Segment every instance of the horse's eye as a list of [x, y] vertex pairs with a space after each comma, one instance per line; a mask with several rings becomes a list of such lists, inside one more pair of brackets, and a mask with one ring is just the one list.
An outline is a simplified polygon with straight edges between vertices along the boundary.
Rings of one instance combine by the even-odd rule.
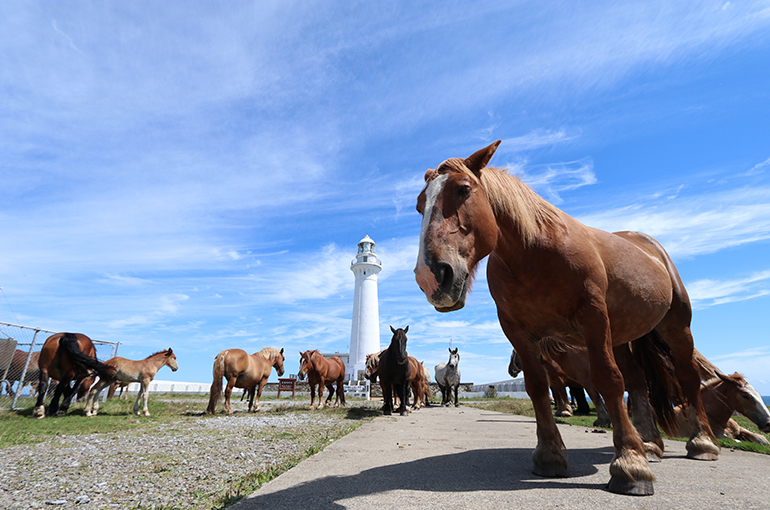
[[472, 189], [470, 185], [464, 184], [458, 188], [458, 194], [462, 199], [466, 199], [471, 193]]

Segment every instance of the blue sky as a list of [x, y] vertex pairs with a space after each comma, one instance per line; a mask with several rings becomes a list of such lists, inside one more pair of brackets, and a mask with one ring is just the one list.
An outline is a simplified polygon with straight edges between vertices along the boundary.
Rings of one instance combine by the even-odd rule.
[[447, 359], [449, 341], [460, 348], [463, 380], [481, 383], [505, 379], [510, 347], [500, 330], [482, 269], [464, 310], [441, 315], [430, 306], [413, 279], [421, 219], [414, 208], [424, 172], [449, 157], [464, 157], [498, 139], [504, 140], [491, 164], [508, 167], [544, 197], [586, 224], [608, 230], [642, 230], [656, 237], [671, 253], [694, 304], [693, 330], [696, 346], [725, 372], [741, 371], [762, 394], [770, 395], [770, 334], [766, 323], [770, 304], [770, 2], [469, 2], [279, 2], [3, 2], [0, 6], [0, 171], [3, 187], [0, 209], [0, 320], [122, 343], [120, 355], [137, 360], [170, 345], [179, 354], [179, 372], [160, 372], [158, 379], [210, 382], [213, 357], [224, 348], [285, 347], [288, 372], [296, 372], [299, 349], [348, 350], [354, 282], [349, 266], [359, 240], [369, 233], [384, 264], [379, 283], [382, 344], [390, 340], [389, 326], [410, 326], [408, 352], [430, 366]]

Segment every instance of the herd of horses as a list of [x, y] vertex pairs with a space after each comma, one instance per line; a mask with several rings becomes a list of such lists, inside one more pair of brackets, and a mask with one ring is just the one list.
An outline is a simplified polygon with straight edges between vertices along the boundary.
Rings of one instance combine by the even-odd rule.
[[[658, 242], [644, 233], [627, 231], [611, 233], [588, 227], [547, 202], [506, 170], [487, 166], [501, 142], [497, 141], [466, 158], [449, 158], [424, 174], [425, 186], [417, 198], [417, 209], [422, 218], [415, 278], [430, 304], [442, 314], [463, 308], [479, 262], [488, 256], [487, 280], [502, 330], [514, 348], [509, 369], [512, 378], [524, 371], [526, 389], [536, 412], [537, 445], [532, 454], [533, 473], [545, 477], [568, 477], [567, 453], [552, 412], [549, 392], [553, 392], [559, 414], [568, 414], [565, 385], [581, 385], [597, 407], [597, 425], [612, 427], [614, 452], [607, 489], [620, 494], [651, 495], [655, 477], [647, 463], [660, 461], [665, 450], [658, 426], [671, 435], [687, 436], [687, 458], [714, 462], [721, 454], [717, 436], [767, 443], [765, 438], [743, 429], [730, 418], [736, 410], [747, 416], [763, 431], [770, 431], [770, 416], [758, 393], [739, 374], [723, 375], [695, 349], [690, 328], [692, 312], [688, 295], [670, 256]], [[96, 396], [106, 385], [140, 381], [141, 389], [133, 411], [138, 415], [142, 397], [147, 417], [147, 385], [163, 365], [177, 370], [176, 357], [169, 348], [138, 362], [115, 357], [102, 363], [96, 359], [93, 343], [83, 334], [61, 333], [48, 337], [37, 359], [38, 397], [33, 416], [45, 417], [44, 399], [49, 377], [59, 381], [47, 413], [66, 412], [71, 397], [84, 380], [98, 376], [100, 381], [88, 393], [86, 414], [93, 417], [98, 411]], [[372, 382], [379, 380], [384, 398], [383, 413], [407, 415], [410, 389], [415, 410], [431, 396], [429, 370], [407, 353], [407, 328], [391, 328], [393, 335], [388, 348], [367, 356], [365, 376]], [[226, 349], [215, 357], [208, 413], [215, 413], [225, 379], [225, 413], [232, 413], [230, 399], [233, 388], [243, 388], [249, 395], [249, 411], [259, 411], [260, 396], [272, 369], [284, 375], [284, 350], [267, 348], [250, 355], [240, 349]], [[343, 384], [345, 365], [339, 357], [325, 358], [317, 349], [300, 352], [300, 377], [309, 379], [312, 407], [324, 408], [336, 394], [335, 406], [346, 405]], [[449, 362], [436, 365], [434, 373], [445, 405], [458, 405], [459, 350], [449, 348]]]

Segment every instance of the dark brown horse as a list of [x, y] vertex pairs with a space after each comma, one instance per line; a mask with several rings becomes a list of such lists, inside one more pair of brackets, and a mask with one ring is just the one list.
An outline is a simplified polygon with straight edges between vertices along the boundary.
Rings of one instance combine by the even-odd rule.
[[390, 326], [393, 336], [389, 347], [381, 353], [378, 366], [378, 373], [383, 391], [384, 401], [383, 413], [390, 416], [394, 410], [393, 403], [393, 393], [394, 389], [400, 402], [398, 411], [401, 416], [408, 416], [408, 411], [406, 407], [406, 400], [407, 388], [411, 374], [411, 369], [406, 348], [407, 340], [406, 334], [409, 327], [396, 329]]
[[[425, 367], [414, 357], [408, 356], [410, 367], [410, 375], [408, 385], [412, 392], [413, 396], [413, 401], [412, 410], [418, 410], [423, 407], [428, 405], [428, 400], [432, 395], [429, 384], [430, 374], [429, 370]], [[365, 377], [373, 383], [377, 381], [379, 373], [379, 359], [384, 350], [377, 353], [367, 354], [366, 359], [366, 364]], [[384, 387], [381, 386], [384, 396]]]
[[343, 383], [345, 372], [345, 365], [343, 360], [337, 356], [326, 358], [317, 350], [300, 351], [301, 358], [298, 376], [301, 381], [307, 376], [311, 394], [311, 402], [310, 409], [315, 409], [315, 394], [316, 386], [318, 387], [319, 409], [324, 408], [323, 393], [323, 387], [328, 388], [329, 392], [325, 405], [331, 404], [331, 398], [335, 394], [334, 383], [337, 383], [336, 396], [334, 407], [339, 407], [340, 403], [346, 406]]
[[[48, 409], [48, 415], [64, 414], [67, 412], [72, 397], [79, 388], [83, 380], [96, 374], [101, 378], [110, 378], [114, 372], [114, 368], [96, 360], [96, 350], [90, 338], [85, 335], [77, 333], [58, 333], [47, 338], [40, 352], [38, 363], [39, 373], [38, 396], [33, 416], [39, 419], [45, 417], [44, 401], [50, 378], [59, 381]], [[63, 396], [61, 410], [59, 406], [59, 399]]]
[[675, 372], [688, 404], [690, 433], [687, 448], [689, 458], [716, 460], [720, 450], [707, 421], [699, 393], [700, 378], [693, 357], [693, 342], [690, 330], [691, 308], [685, 288], [671, 259], [660, 244], [647, 235], [637, 232], [611, 233], [587, 227], [540, 197], [517, 178], [500, 169], [486, 167], [501, 142], [496, 142], [465, 159], [451, 158], [425, 173], [426, 186], [418, 197], [417, 209], [423, 216], [415, 278], [429, 301], [438, 311], [447, 312], [463, 308], [476, 265], [488, 254], [487, 279], [503, 331], [521, 358], [527, 389], [536, 410], [538, 444], [532, 456], [535, 474], [548, 477], [569, 476], [564, 446], [550, 409], [547, 375], [540, 362], [539, 340], [548, 336], [587, 349], [590, 362], [591, 380], [604, 399], [612, 421], [615, 456], [610, 466], [609, 490], [620, 494], [652, 495], [654, 475], [649, 467], [642, 438], [628, 418], [624, 404], [624, 378], [618, 365], [618, 348], [648, 335], [668, 346], [673, 357]]
[[[249, 411], [254, 412], [259, 411], [259, 403], [263, 389], [268, 380], [272, 368], [275, 368], [278, 375], [283, 375], [284, 371], [283, 365], [285, 358], [283, 354], [283, 349], [279, 350], [269, 347], [265, 347], [259, 352], [249, 355], [241, 349], [230, 349], [220, 352], [215, 358], [213, 369], [213, 380], [210, 390], [210, 398], [207, 410], [207, 414], [214, 414], [217, 404], [222, 392], [222, 383], [223, 377], [228, 381], [225, 390], [225, 414], [233, 414], [230, 399], [233, 388], [248, 388], [250, 397], [249, 402]], [[256, 403], [254, 399], [256, 391]]]

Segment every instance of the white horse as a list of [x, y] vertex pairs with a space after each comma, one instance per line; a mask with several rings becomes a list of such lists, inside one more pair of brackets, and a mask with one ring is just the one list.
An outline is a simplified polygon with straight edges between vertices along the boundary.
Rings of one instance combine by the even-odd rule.
[[448, 363], [441, 363], [435, 366], [434, 372], [436, 381], [442, 393], [442, 405], [448, 406], [451, 405], [451, 394], [453, 388], [454, 390], [454, 405], [459, 407], [458, 398], [458, 392], [461, 379], [461, 374], [458, 368], [460, 357], [458, 352], [459, 348], [453, 350], [449, 348], [450, 357]]

